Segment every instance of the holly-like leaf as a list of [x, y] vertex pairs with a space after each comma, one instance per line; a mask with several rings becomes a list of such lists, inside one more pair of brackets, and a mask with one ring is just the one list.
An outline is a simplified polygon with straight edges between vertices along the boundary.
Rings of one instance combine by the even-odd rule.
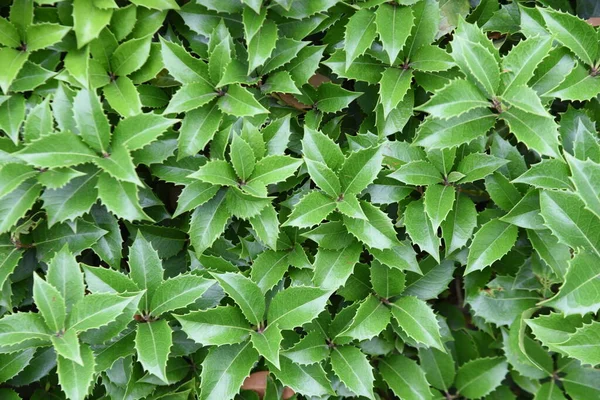
[[375, 20], [375, 13], [367, 9], [362, 9], [355, 13], [349, 20], [346, 26], [344, 38], [345, 38], [344, 49], [346, 53], [346, 66], [348, 67], [354, 59], [363, 54], [371, 45], [377, 34]]
[[236, 307], [228, 306], [199, 311], [195, 311], [184, 315], [176, 315], [175, 318], [180, 322], [182, 329], [190, 339], [205, 346], [209, 346], [213, 345], [220, 346], [227, 344], [232, 344], [241, 343], [249, 337], [251, 331], [247, 321], [240, 309]]
[[455, 79], [439, 91], [426, 103], [417, 109], [427, 112], [436, 118], [447, 119], [460, 116], [465, 113], [476, 108], [489, 107], [491, 103], [478, 87], [469, 81], [464, 79]]
[[275, 325], [270, 324], [263, 332], [251, 332], [251, 341], [253, 346], [259, 353], [263, 357], [277, 368], [280, 369], [279, 356], [280, 345], [283, 338], [280, 329]]
[[331, 355], [331, 363], [333, 371], [348, 388], [355, 394], [359, 396], [363, 396], [374, 399], [373, 388], [373, 382], [374, 380], [372, 368], [364, 354], [354, 346], [348, 345], [334, 348]]
[[88, 394], [93, 383], [93, 379], [95, 374], [95, 362], [93, 352], [87, 344], [81, 344], [81, 364], [74, 361], [63, 358], [60, 354], [57, 357], [57, 368], [58, 380], [62, 390], [68, 399], [78, 399], [85, 398]]
[[475, 235], [470, 250], [465, 273], [469, 273], [475, 271], [483, 269], [504, 256], [513, 246], [517, 238], [518, 229], [516, 226], [494, 219], [482, 226]]
[[203, 383], [200, 390], [199, 399], [206, 400], [231, 399], [238, 393], [244, 380], [249, 374], [251, 369], [258, 358], [258, 354], [248, 340], [246, 343], [212, 347], [202, 364], [201, 380]]
[[379, 209], [367, 202], [362, 201], [360, 204], [363, 214], [368, 218], [355, 218], [344, 216], [343, 220], [348, 232], [365, 244], [373, 248], [382, 250], [391, 248], [398, 243], [396, 233], [389, 217]]
[[380, 362], [381, 373], [384, 380], [396, 395], [402, 398], [410, 399], [429, 398], [432, 396], [425, 374], [420, 366], [414, 361], [401, 355], [392, 355], [394, 356], [384, 358]]
[[223, 231], [230, 217], [230, 214], [225, 205], [225, 192], [220, 191], [212, 199], [195, 209], [191, 217], [190, 224], [190, 229], [189, 233], [191, 242], [197, 254], [203, 253], [206, 249], [210, 247], [213, 243]]
[[370, 339], [376, 336], [384, 330], [388, 325], [391, 318], [391, 314], [388, 308], [378, 299], [374, 296], [370, 296], [359, 305], [354, 317], [348, 326], [336, 336], [341, 337], [347, 337], [361, 341]]
[[172, 334], [172, 330], [167, 321], [163, 319], [161, 320], [138, 324], [135, 340], [135, 346], [138, 356], [138, 360], [147, 371], [156, 376], [165, 382], [169, 382], [166, 373], [167, 362], [171, 347], [173, 343]]
[[300, 228], [307, 227], [311, 227], [318, 224], [330, 214], [336, 207], [335, 201], [329, 197], [318, 191], [312, 191], [302, 197], [300, 201], [297, 203], [287, 221], [283, 225], [295, 226]]
[[381, 164], [383, 160], [383, 154], [381, 146], [359, 150], [350, 154], [342, 166], [339, 174], [339, 178], [342, 186], [342, 192], [345, 196], [357, 194], [363, 190], [371, 183], [375, 180], [381, 168]]
[[351, 274], [357, 262], [362, 251], [362, 246], [356, 242], [340, 250], [333, 250], [319, 249], [315, 258], [313, 282], [317, 287], [334, 290], [343, 285]]
[[376, 18], [375, 20], [377, 31], [384, 49], [388, 56], [389, 64], [393, 65], [411, 31], [414, 18], [411, 7], [401, 7], [394, 5], [383, 3], [377, 9], [375, 13]]
[[432, 224], [431, 219], [426, 212], [424, 201], [420, 200], [410, 203], [407, 207], [405, 213], [405, 224], [407, 233], [409, 234], [414, 243], [418, 244], [421, 250], [425, 251], [432, 255], [436, 260], [440, 261], [439, 253], [440, 241]]
[[400, 327], [409, 337], [426, 346], [436, 348], [442, 351], [445, 351], [441, 338], [439, 326], [432, 309], [423, 301], [411, 296], [405, 296], [390, 304], [392, 315], [398, 323]]
[[271, 324], [278, 324], [280, 329], [285, 330], [293, 329], [313, 320], [324, 308], [331, 292], [316, 287], [300, 286], [295, 287], [290, 287], [277, 293], [271, 302], [267, 316], [267, 321]]
[[170, 311], [186, 307], [195, 301], [214, 284], [214, 282], [198, 276], [183, 274], [174, 278], [164, 281], [156, 289], [151, 299], [150, 308], [150, 314], [154, 316], [159, 316], [164, 313]]
[[133, 302], [139, 302], [139, 296], [130, 294], [124, 296], [108, 293], [95, 293], [86, 296], [72, 307], [67, 323], [67, 328], [78, 332], [83, 332], [101, 327], [109, 324], [122, 314], [128, 305]]
[[226, 273], [224, 274], [215, 274], [213, 275], [225, 292], [235, 301], [242, 311], [248, 321], [257, 326], [262, 323], [265, 312], [265, 302], [264, 297], [258, 285], [248, 278], [238, 273]]
[[499, 386], [506, 375], [508, 371], [508, 366], [506, 361], [500, 357], [492, 358], [480, 358], [469, 361], [461, 366], [457, 371], [455, 383], [457, 390], [465, 397], [469, 399], [476, 399], [486, 395], [491, 392]]
[[33, 296], [36, 304], [49, 329], [54, 332], [61, 332], [65, 328], [66, 311], [66, 307], [64, 298], [58, 290], [37, 275], [34, 275]]

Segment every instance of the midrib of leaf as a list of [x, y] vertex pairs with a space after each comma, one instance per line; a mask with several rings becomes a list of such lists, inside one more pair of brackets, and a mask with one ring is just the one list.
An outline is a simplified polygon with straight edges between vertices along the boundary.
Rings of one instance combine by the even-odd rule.
[[148, 331], [150, 335], [152, 344], [151, 346], [143, 346], [147, 348], [151, 347], [153, 353], [154, 363], [157, 368], [160, 369], [160, 366], [158, 361], [158, 357], [157, 344], [156, 342], [154, 333], [152, 328], [150, 327]]
[[[387, 365], [391, 372], [401, 380], [410, 388], [412, 388], [412, 384], [408, 381], [400, 374], [388, 363], [383, 358], [379, 360], [379, 362]], [[412, 392], [418, 395], [420, 399], [427, 400], [426, 398], [421, 395], [422, 394], [416, 391]]]
[[337, 348], [334, 348], [334, 351], [338, 353], [338, 354], [343, 360], [348, 367], [348, 368], [352, 373], [352, 375], [356, 378], [360, 385], [367, 393], [371, 393], [371, 388], [364, 386], [364, 385], [361, 379], [352, 366], [352, 365], [343, 355]]

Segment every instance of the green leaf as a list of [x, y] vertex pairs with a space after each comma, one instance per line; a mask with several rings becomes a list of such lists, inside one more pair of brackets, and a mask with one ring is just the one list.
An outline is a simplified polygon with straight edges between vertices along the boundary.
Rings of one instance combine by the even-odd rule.
[[223, 115], [220, 111], [216, 103], [205, 105], [186, 113], [179, 131], [178, 144], [178, 159], [180, 159], [197, 154], [200, 151], [212, 140], [220, 125], [223, 119]]
[[590, 252], [582, 251], [569, 261], [569, 265], [564, 282], [559, 291], [555, 296], [543, 302], [544, 305], [553, 307], [563, 312], [564, 315], [580, 314], [583, 315], [590, 312], [595, 313], [600, 307], [600, 299], [598, 299], [598, 277], [600, 276], [591, 266], [597, 262], [598, 256]]
[[355, 316], [347, 327], [336, 336], [339, 337], [347, 337], [361, 341], [370, 339], [378, 335], [388, 326], [391, 316], [389, 309], [376, 297], [371, 295], [358, 306]]
[[[34, 356], [35, 349], [28, 349], [16, 353], [4, 354], [0, 354], [0, 371], [0, 382], [4, 383], [18, 374], [30, 364]], [[18, 395], [14, 399], [21, 399]], [[2, 392], [2, 396], [6, 395], [6, 393]], [[7, 399], [11, 400], [8, 396]]]
[[[19, 143], [19, 131], [25, 117], [26, 106], [24, 97], [21, 95], [12, 95], [0, 105], [0, 129], [2, 129], [15, 145]], [[0, 54], [1, 56], [2, 49], [0, 49]]]
[[6, 47], [0, 48], [0, 89], [6, 94], [8, 93], [12, 83], [27, 60], [28, 56], [26, 52], [16, 50]]
[[401, 167], [387, 177], [393, 178], [407, 184], [420, 186], [423, 185], [433, 185], [442, 182], [442, 176], [435, 166], [427, 161], [421, 160], [414, 161], [411, 161], [401, 166]]
[[237, 175], [242, 181], [246, 181], [251, 176], [256, 164], [256, 158], [252, 148], [240, 135], [234, 134], [231, 141], [230, 150], [231, 163]]
[[146, 290], [142, 300], [142, 309], [146, 311], [150, 311], [150, 299], [154, 294], [158, 287], [160, 287], [163, 281], [163, 270], [162, 263], [157, 252], [149, 241], [139, 231], [130, 248], [129, 262], [130, 276], [131, 280], [135, 283], [140, 290]]
[[135, 292], [139, 290], [136, 284], [127, 276], [117, 271], [101, 267], [91, 267], [82, 265], [85, 275], [85, 280], [90, 291], [95, 292], [114, 293]]
[[[537, 151], [541, 154], [559, 158], [558, 143], [558, 127], [552, 117], [543, 117], [520, 110], [514, 107], [502, 112], [502, 117], [508, 124], [511, 130], [517, 138], [517, 139], [525, 144], [530, 148]], [[540, 132], [544, 132], [543, 136]]]
[[165, 112], [166, 114], [175, 113], [179, 113], [193, 110], [202, 106], [208, 103], [218, 95], [211, 86], [204, 82], [200, 81], [184, 85], [173, 95]]
[[[311, 331], [291, 348], [283, 351], [282, 355], [296, 364], [307, 365], [314, 364], [326, 358], [329, 353], [323, 334], [317, 331]], [[286, 364], [282, 359], [281, 364]]]
[[356, 151], [350, 154], [342, 166], [339, 175], [340, 181], [342, 184], [342, 192], [345, 196], [349, 195], [358, 194], [374, 181], [381, 169], [381, 164], [383, 160], [383, 153], [382, 148], [380, 146]]
[[586, 64], [591, 66], [597, 60], [598, 52], [597, 39], [595, 29], [584, 21], [577, 17], [569, 14], [547, 9], [540, 9], [540, 12], [543, 17], [548, 29], [558, 41], [571, 50], [580, 59]]
[[233, 115], [237, 117], [243, 117], [252, 116], [270, 112], [257, 101], [252, 93], [238, 84], [229, 86], [226, 93], [220, 97], [217, 103], [221, 111], [226, 114]]
[[142, 107], [138, 93], [131, 79], [125, 76], [120, 77], [103, 88], [105, 98], [113, 109], [115, 109], [122, 117], [130, 117], [136, 115], [141, 114], [141, 107]]
[[201, 381], [202, 383], [199, 396], [200, 400], [213, 400], [232, 399], [239, 391], [244, 380], [249, 374], [258, 357], [256, 350], [251, 346], [250, 341], [244, 342], [246, 343], [212, 347], [202, 363]]
[[169, 119], [157, 114], [148, 113], [127, 117], [120, 121], [113, 133], [112, 146], [126, 146], [130, 151], [134, 151], [140, 149], [157, 140], [169, 127], [178, 122], [176, 119]]
[[234, 344], [244, 342], [249, 336], [251, 331], [247, 321], [239, 308], [230, 306], [222, 306], [206, 310], [196, 311], [183, 315], [175, 315], [175, 318], [180, 322], [182, 329], [190, 339], [205, 346], [220, 346], [228, 344]]
[[140, 298], [136, 296], [132, 297], [128, 294], [129, 297], [120, 296], [110, 293], [95, 293], [86, 296], [80, 301], [74, 305], [69, 316], [67, 324], [67, 328], [78, 332], [83, 332], [101, 327], [109, 324], [122, 314], [128, 305]]
[[289, 330], [309, 322], [316, 318], [323, 310], [331, 292], [316, 287], [300, 286], [295, 286], [282, 290], [276, 294], [270, 304], [267, 316], [267, 321], [271, 324], [278, 324], [280, 329], [285, 330]]
[[375, 13], [376, 17], [375, 21], [378, 34], [384, 49], [388, 56], [389, 64], [393, 65], [412, 29], [414, 17], [411, 7], [400, 7], [395, 4], [394, 5], [383, 3], [377, 9]]
[[423, 344], [428, 347], [432, 347], [440, 350], [445, 351], [441, 338], [439, 326], [433, 311], [424, 301], [412, 296], [405, 296], [391, 303], [391, 311], [393, 316], [402, 330], [411, 338], [417, 342]]
[[94, 354], [88, 345], [82, 343], [81, 348], [81, 357], [82, 363], [80, 364], [74, 361], [66, 359], [57, 354], [57, 367], [58, 381], [62, 390], [68, 399], [81, 399], [86, 397], [90, 391], [94, 381], [95, 369], [95, 365]]
[[49, 329], [57, 333], [63, 331], [65, 326], [66, 310], [64, 298], [59, 291], [36, 274], [34, 274], [33, 295], [34, 300], [39, 311], [46, 323]]
[[291, 76], [287, 71], [279, 71], [270, 75], [266, 83], [261, 86], [261, 91], [266, 94], [277, 93], [286, 93], [301, 94], [300, 90], [296, 86], [296, 85]]
[[0, 18], [0, 42], [3, 46], [15, 48], [19, 47], [21, 43], [20, 34], [15, 25], [5, 18]]
[[53, 132], [54, 128], [53, 129], [54, 123], [52, 113], [49, 104], [50, 97], [48, 97], [41, 103], [40, 103], [33, 108], [28, 115], [24, 125], [23, 137], [28, 141], [36, 139], [48, 133]]
[[[264, 296], [259, 286], [250, 279], [238, 273], [225, 273], [223, 274], [213, 274], [213, 276], [219, 283], [223, 289], [238, 305], [248, 321], [257, 326], [262, 323], [265, 312], [265, 303]], [[269, 321], [271, 324], [273, 321]]]
[[391, 111], [397, 107], [403, 99], [408, 91], [412, 80], [412, 72], [407, 69], [387, 68], [383, 74], [379, 83], [380, 87], [379, 93], [384, 113], [384, 118], [387, 118]]
[[517, 239], [518, 229], [516, 226], [503, 222], [497, 219], [493, 219], [486, 223], [476, 232], [469, 250], [469, 254], [465, 274], [484, 269], [507, 254], [514, 245]]
[[360, 254], [362, 251], [362, 246], [356, 242], [340, 250], [335, 250], [319, 249], [315, 258], [314, 265], [314, 273], [312, 281], [318, 287], [328, 290], [334, 290], [345, 284], [352, 272], [356, 263], [358, 262]]
[[426, 375], [427, 380], [437, 389], [447, 391], [453, 384], [456, 372], [455, 369], [455, 363], [452, 355], [433, 348], [419, 348], [419, 357], [420, 365]]
[[424, 201], [424, 205], [425, 211], [431, 222], [433, 230], [437, 232], [437, 229], [450, 213], [453, 207], [456, 195], [454, 188], [452, 186], [436, 185], [430, 185], [425, 192]]
[[405, 285], [405, 273], [398, 269], [392, 268], [378, 262], [371, 262], [370, 277], [371, 284], [375, 293], [382, 298], [387, 299], [399, 295], [404, 291]]
[[288, 269], [289, 263], [287, 255], [289, 253], [280, 251], [279, 252], [267, 250], [260, 254], [258, 256], [253, 262], [250, 277], [256, 283], [263, 293], [267, 292], [281, 280]]
[[337, 175], [325, 164], [321, 162], [312, 160], [309, 158], [303, 158], [310, 176], [317, 186], [323, 190], [327, 194], [333, 198], [337, 198], [342, 192], [340, 181]]
[[159, 316], [164, 313], [185, 307], [194, 302], [215, 283], [214, 282], [198, 276], [182, 274], [174, 278], [164, 281], [156, 289], [151, 299], [150, 308], [150, 314], [154, 316]]
[[101, 9], [96, 7], [91, 0], [73, 0], [73, 19], [74, 23], [73, 28], [75, 32], [77, 40], [77, 47], [81, 48], [88, 43], [97, 38], [104, 27], [107, 26], [110, 21], [112, 14], [112, 9]]
[[513, 184], [509, 182], [507, 178], [499, 172], [496, 172], [492, 175], [488, 175], [485, 179], [485, 186], [491, 198], [498, 207], [506, 211], [509, 211], [517, 205], [522, 198], [521, 194]]
[[501, 220], [523, 228], [535, 230], [545, 230], [544, 221], [540, 214], [539, 194], [539, 190], [530, 190], [515, 206], [508, 214], [501, 218]]
[[401, 355], [393, 355], [380, 360], [381, 374], [384, 380], [396, 395], [403, 399], [412, 400], [417, 399], [432, 398], [432, 394], [424, 372], [416, 362], [408, 358]]
[[331, 357], [331, 365], [334, 372], [340, 379], [348, 389], [358, 396], [363, 396], [374, 400], [373, 387], [374, 376], [372, 368], [368, 361], [366, 356], [353, 346], [347, 345], [348, 346], [335, 347], [332, 352]]
[[211, 83], [207, 80], [208, 74], [208, 66], [205, 62], [190, 55], [183, 47], [178, 44], [165, 40], [161, 36], [161, 55], [166, 68], [175, 79], [184, 84], [190, 84], [196, 82], [203, 82], [209, 85]]
[[48, 264], [46, 280], [49, 284], [56, 288], [64, 299], [66, 306], [68, 312], [72, 306], [83, 298], [85, 289], [83, 275], [73, 254], [69, 251], [68, 246], [64, 246], [60, 251], [55, 254]]
[[191, 217], [189, 234], [191, 242], [197, 254], [201, 254], [213, 244], [215, 240], [219, 237], [224, 230], [227, 223], [230, 217], [230, 214], [225, 205], [225, 192], [222, 191], [217, 193], [215, 197], [195, 209]]
[[348, 67], [356, 58], [364, 53], [371, 45], [377, 34], [377, 30], [375, 22], [376, 15], [373, 11], [366, 9], [361, 9], [351, 16], [346, 26], [344, 38], [344, 49], [346, 53], [346, 66]]
[[78, 129], [84, 142], [94, 150], [102, 154], [107, 153], [108, 148], [111, 138], [110, 126], [102, 108], [102, 105], [96, 93], [83, 88], [77, 94], [74, 99], [74, 106], [73, 110]]
[[456, 170], [465, 176], [458, 180], [459, 183], [464, 183], [473, 182], [484, 178], [491, 174], [498, 169], [506, 165], [509, 161], [483, 153], [472, 153], [463, 158], [460, 162]]
[[332, 396], [334, 393], [329, 380], [325, 372], [320, 364], [300, 365], [285, 357], [280, 357], [280, 371], [274, 367], [269, 369], [283, 384], [298, 392], [304, 393], [308, 396]]
[[35, 203], [42, 189], [41, 185], [37, 184], [33, 180], [29, 180], [22, 183], [22, 184], [9, 194], [0, 199], [0, 215], [2, 215], [2, 219], [0, 221], [0, 233], [8, 232], [26, 213]]
[[579, 360], [582, 364], [597, 365], [600, 361], [600, 354], [597, 349], [598, 339], [600, 334], [599, 327], [600, 323], [593, 320], [590, 324], [584, 325], [569, 336], [568, 340], [557, 345], [569, 357]]
[[73, 330], [68, 330], [60, 334], [56, 334], [51, 337], [52, 344], [58, 356], [62, 357], [67, 360], [73, 361], [77, 363], [82, 366], [84, 365], [81, 355], [79, 340], [75, 331]]
[[6, 164], [0, 167], [0, 198], [1, 198], [15, 190], [19, 185], [28, 179], [38, 174], [34, 169], [29, 166], [23, 164], [12, 163]]
[[304, 130], [304, 136], [302, 140], [302, 149], [305, 157], [314, 161], [318, 161], [325, 164], [334, 171], [336, 171], [345, 163], [345, 158], [340, 148], [332, 139], [321, 132], [310, 128], [305, 125]]
[[340, 111], [348, 106], [353, 101], [362, 95], [362, 93], [353, 92], [345, 89], [340, 86], [329, 82], [327, 82], [320, 85], [317, 90], [317, 101], [316, 106], [318, 110], [328, 113], [334, 113]]
[[283, 338], [280, 329], [275, 325], [269, 325], [263, 332], [251, 332], [251, 341], [253, 346], [258, 352], [262, 356], [268, 361], [273, 364], [276, 368], [280, 369], [279, 356], [280, 345]]
[[416, 140], [413, 143], [424, 147], [430, 150], [456, 147], [462, 144], [469, 143], [485, 134], [494, 125], [496, 117], [489, 109], [479, 108], [467, 112], [459, 116], [445, 120], [428, 117], [419, 127]]
[[111, 153], [101, 157], [96, 158], [93, 160], [95, 164], [115, 179], [125, 182], [129, 182], [138, 186], [142, 186], [141, 182], [135, 170], [132, 157], [128, 149], [124, 146], [116, 146], [112, 148]]
[[138, 187], [132, 183], [122, 181], [112, 178], [108, 173], [103, 173], [98, 177], [97, 184], [97, 196], [106, 207], [110, 211], [119, 217], [129, 221], [142, 220], [153, 221], [143, 210], [138, 197]]
[[564, 100], [578, 100], [580, 101], [589, 100], [597, 96], [600, 91], [600, 80], [596, 76], [592, 76], [588, 70], [582, 64], [578, 64], [570, 69], [570, 73], [565, 77], [560, 75], [560, 79], [564, 78], [558, 86], [553, 87], [548, 96], [557, 97]]
[[43, 317], [38, 313], [24, 312], [20, 312], [4, 316], [0, 321], [0, 345], [5, 346], [15, 345], [31, 339], [36, 339], [44, 341], [49, 341], [52, 333], [48, 328]]
[[172, 332], [171, 328], [165, 319], [156, 321], [138, 324], [135, 340], [135, 346], [137, 353], [139, 362], [141, 363], [145, 370], [161, 379], [164, 382], [169, 382], [166, 373], [167, 362], [171, 347], [173, 345]]
[[360, 202], [363, 213], [368, 219], [362, 219], [344, 216], [343, 220], [348, 232], [365, 244], [373, 248], [382, 250], [391, 248], [398, 243], [396, 233], [389, 217], [378, 208], [365, 201]]
[[58, 42], [70, 31], [70, 27], [49, 23], [40, 23], [38, 24], [30, 25], [27, 29], [25, 34], [26, 38], [25, 43], [27, 47], [27, 51], [34, 51], [48, 47]]
[[504, 93], [509, 92], [511, 88], [526, 85], [533, 76], [536, 68], [548, 54], [552, 46], [552, 42], [549, 37], [537, 36], [539, 37], [531, 37], [526, 40], [519, 42], [502, 60], [502, 70], [506, 72], [501, 75]]
[[482, 358], [471, 360], [464, 364], [458, 369], [455, 382], [455, 386], [461, 395], [469, 399], [475, 399], [480, 398], [488, 394], [498, 387], [508, 372], [507, 362], [502, 357], [495, 357], [491, 358]]
[[452, 56], [442, 49], [434, 45], [424, 45], [417, 50], [412, 57], [409, 64], [415, 70], [426, 72], [436, 72], [449, 70], [455, 66]]
[[[435, 1], [428, 0], [424, 2], [418, 2], [415, 6], [411, 7], [414, 15], [414, 21], [410, 20], [412, 27], [411, 36], [406, 40], [405, 52], [410, 60], [415, 51], [424, 46], [430, 44], [436, 36], [440, 22], [440, 5]], [[412, 0], [403, 0], [400, 4], [406, 4], [408, 5], [416, 3]]]
[[430, 254], [439, 262], [440, 259], [439, 254], [440, 240], [425, 209], [425, 205], [423, 200], [410, 202], [405, 211], [405, 220], [404, 222], [407, 232], [410, 236], [413, 242], [418, 245], [421, 250]]
[[166, 10], [173, 9], [178, 10], [179, 6], [175, 0], [133, 0], [132, 3], [138, 6], [142, 6], [147, 8], [161, 10]]
[[238, 178], [235, 171], [231, 165], [223, 160], [211, 160], [202, 166], [194, 173], [188, 176], [202, 181], [216, 185], [236, 186], [238, 183]]
[[295, 226], [301, 228], [307, 228], [318, 224], [330, 214], [336, 207], [335, 201], [319, 191], [312, 191], [305, 194], [295, 206], [287, 221], [282, 226]]
[[600, 240], [597, 227], [600, 226], [600, 220], [596, 215], [585, 209], [584, 204], [576, 194], [560, 191], [542, 191], [540, 198], [541, 214], [545, 221], [546, 225], [559, 240], [572, 248], [584, 248], [600, 256]]
[[48, 215], [48, 224], [50, 228], [54, 224], [68, 220], [73, 220], [78, 217], [89, 211], [93, 204], [97, 201], [98, 195], [96, 188], [98, 181], [98, 171], [93, 168], [85, 168], [86, 174], [80, 177], [74, 178], [64, 186], [58, 189], [49, 189], [45, 190], [41, 197]]
[[456, 63], [467, 78], [478, 84], [486, 93], [489, 99], [497, 94], [500, 82], [500, 71], [496, 60], [493, 53], [482, 44], [463, 39], [460, 35], [453, 40], [452, 55]]
[[490, 107], [490, 102], [487, 97], [483, 94], [479, 88], [469, 81], [464, 79], [455, 79], [436, 93], [427, 103], [416, 109], [427, 112], [436, 118], [447, 119], [461, 116], [465, 113], [474, 109], [484, 107]]
[[141, 68], [147, 60], [150, 53], [151, 41], [151, 37], [145, 37], [143, 38], [131, 39], [120, 44], [115, 50], [110, 59], [110, 65], [112, 73], [117, 76], [122, 76], [131, 74]]
[[383, 264], [393, 268], [396, 268], [402, 271], [406, 270], [421, 274], [421, 271], [416, 260], [416, 255], [414, 249], [406, 242], [399, 242], [394, 244], [391, 249], [383, 249], [383, 250], [372, 248], [368, 250], [373, 256], [377, 260]]
[[276, 23], [270, 20], [266, 20], [251, 38], [248, 39], [248, 76], [254, 70], [265, 63], [265, 62], [271, 55], [276, 46], [276, 44], [278, 37], [278, 29]]
[[588, 210], [592, 211], [596, 216], [600, 216], [600, 202], [599, 198], [600, 194], [600, 188], [597, 183], [597, 179], [600, 175], [600, 164], [594, 162], [590, 160], [582, 161], [577, 159], [565, 152], [565, 157], [569, 165], [572, 175], [571, 179], [575, 187], [577, 193], [581, 198], [585, 204]]

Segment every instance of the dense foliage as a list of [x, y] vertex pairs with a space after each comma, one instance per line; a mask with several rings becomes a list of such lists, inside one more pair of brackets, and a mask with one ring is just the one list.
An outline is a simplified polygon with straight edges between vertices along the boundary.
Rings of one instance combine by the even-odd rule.
[[[0, 7], [0, 352], [0, 398], [229, 400], [291, 396], [314, 399], [360, 397], [374, 399], [600, 399], [600, 282], [600, 149], [595, 121], [600, 120], [600, 33], [583, 19], [599, 12], [596, 1], [400, 0], [5, 0]], [[252, 392], [247, 376], [260, 370], [263, 386]]]

